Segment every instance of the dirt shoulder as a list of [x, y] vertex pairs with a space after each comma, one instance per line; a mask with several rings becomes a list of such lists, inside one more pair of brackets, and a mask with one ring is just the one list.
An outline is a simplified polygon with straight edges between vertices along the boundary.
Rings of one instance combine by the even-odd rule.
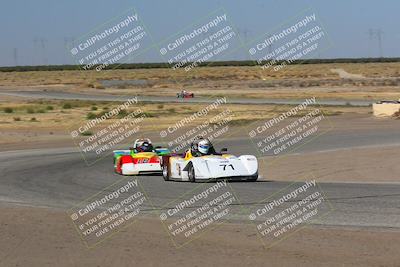
[[321, 182], [343, 182], [366, 183], [399, 183], [400, 179], [397, 174], [400, 173], [400, 166], [397, 161], [400, 157], [400, 146], [386, 147], [371, 147], [344, 149], [340, 149], [332, 151], [319, 152], [290, 155], [285, 156], [275, 161], [269, 158], [264, 158], [260, 160], [262, 180], [287, 181], [293, 181], [296, 177], [300, 180], [311, 173]]
[[247, 225], [225, 224], [205, 234], [200, 238], [179, 249], [175, 248], [159, 221], [155, 219], [141, 219], [93, 249], [88, 249], [84, 246], [66, 213], [62, 211], [38, 208], [6, 206], [2, 205], [0, 209], [0, 266], [224, 266], [398, 266], [400, 243], [400, 231], [387, 229], [357, 229], [306, 227], [270, 249], [265, 249], [256, 235], [254, 229]]

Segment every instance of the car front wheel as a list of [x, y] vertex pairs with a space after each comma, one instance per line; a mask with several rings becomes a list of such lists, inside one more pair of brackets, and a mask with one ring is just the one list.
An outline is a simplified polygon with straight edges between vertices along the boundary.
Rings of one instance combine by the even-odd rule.
[[255, 175], [251, 176], [249, 180], [248, 181], [252, 182], [256, 182], [258, 179], [258, 175], [259, 177], [258, 173], [258, 171]]
[[192, 163], [188, 163], [190, 164], [188, 169], [188, 173], [189, 181], [193, 183], [196, 182], [195, 176], [195, 172], [194, 167]]

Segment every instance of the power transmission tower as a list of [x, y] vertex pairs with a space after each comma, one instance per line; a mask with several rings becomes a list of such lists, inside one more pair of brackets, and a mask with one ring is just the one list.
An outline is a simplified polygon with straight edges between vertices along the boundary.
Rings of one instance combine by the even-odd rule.
[[17, 66], [18, 66], [18, 59], [17, 48], [14, 48], [13, 51], [14, 65]]
[[64, 64], [67, 64], [68, 61], [68, 57], [69, 53], [67, 51], [71, 43], [71, 42], [70, 38], [66, 37], [64, 37], [64, 49], [65, 47], [64, 52]]
[[374, 29], [370, 28], [368, 31], [368, 33], [370, 41], [374, 40], [375, 38], [378, 42], [379, 56], [381, 58], [383, 58], [383, 48], [382, 44], [383, 40], [383, 36], [384, 32], [380, 29]]
[[46, 64], [47, 66], [48, 62], [46, 55], [46, 46], [47, 40], [43, 38], [40, 38], [40, 42], [42, 50], [43, 62], [45, 66]]
[[64, 46], [66, 53], [64, 53], [65, 57], [64, 58], [65, 61], [64, 64], [69, 64], [69, 63], [71, 59], [70, 55], [71, 57], [70, 49], [73, 47], [75, 47], [75, 38], [73, 37], [64, 37]]
[[[271, 43], [269, 44], [268, 45], [268, 53], [270, 54], [273, 50], [273, 44]], [[267, 39], [271, 37], [273, 35], [267, 35]]]
[[243, 34], [245, 43], [249, 42], [248, 41], [248, 36], [251, 31], [247, 29], [242, 29], [239, 31], [243, 33], [241, 34]]
[[38, 46], [38, 39], [36, 36], [33, 40], [33, 48], [32, 61], [32, 65], [36, 65], [37, 63], [38, 48], [37, 44]]

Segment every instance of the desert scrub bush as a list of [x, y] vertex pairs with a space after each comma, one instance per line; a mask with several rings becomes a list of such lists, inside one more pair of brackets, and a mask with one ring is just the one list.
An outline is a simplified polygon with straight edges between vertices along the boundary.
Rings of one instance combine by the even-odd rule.
[[12, 113], [15, 111], [13, 109], [9, 107], [5, 107], [4, 110], [5, 113]]
[[38, 120], [34, 117], [33, 117], [29, 120], [32, 122], [37, 122]]
[[123, 118], [128, 115], [128, 112], [124, 109], [120, 111], [116, 117], [119, 118]]
[[65, 103], [62, 107], [64, 109], [71, 109], [72, 107], [73, 106], [69, 103]]
[[46, 110], [54, 110], [54, 107], [50, 105], [46, 107]]
[[91, 136], [94, 134], [90, 131], [84, 131], [86, 132], [82, 132], [81, 135], [82, 136]]
[[90, 88], [101, 89], [105, 89], [105, 88], [101, 83], [95, 82], [91, 82], [93, 83], [88, 83], [87, 82], [86, 87]]
[[97, 115], [95, 113], [91, 112], [89, 112], [88, 114], [87, 112], [86, 118], [90, 120], [98, 118], [97, 117]]
[[144, 115], [146, 118], [157, 117], [157, 114], [152, 113], [148, 112], [143, 112], [142, 115]]
[[13, 120], [16, 121], [21, 121], [21, 118], [19, 117], [14, 117]]
[[96, 111], [98, 108], [96, 106], [92, 106], [91, 109], [92, 111]]

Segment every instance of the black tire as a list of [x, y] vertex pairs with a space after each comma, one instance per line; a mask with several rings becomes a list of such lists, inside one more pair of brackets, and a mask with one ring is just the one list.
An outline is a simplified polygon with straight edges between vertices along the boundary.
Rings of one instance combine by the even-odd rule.
[[113, 161], [113, 165], [114, 173], [119, 174], [117, 171], [117, 166], [115, 165], [119, 162], [116, 162], [116, 158], [114, 157]]
[[188, 169], [188, 173], [189, 181], [193, 183], [197, 182], [196, 181], [195, 177], [195, 173], [194, 168], [192, 163], [189, 163]]
[[250, 182], [256, 182], [258, 179], [258, 171], [256, 174], [250, 177], [251, 178], [247, 180]]
[[162, 167], [162, 173], [164, 181], [168, 181], [170, 180], [169, 169], [168, 171], [168, 166], [167, 164], [163, 164]]

